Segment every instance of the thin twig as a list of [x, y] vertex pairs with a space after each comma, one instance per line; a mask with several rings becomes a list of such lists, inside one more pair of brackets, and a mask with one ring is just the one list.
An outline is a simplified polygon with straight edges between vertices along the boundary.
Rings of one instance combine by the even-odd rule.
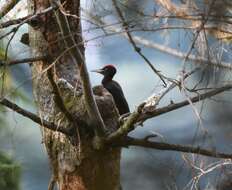
[[[156, 112], [156, 108], [159, 103], [164, 96], [173, 89], [180, 84], [180, 79], [182, 75], [180, 74], [179, 74], [176, 79], [177, 80], [168, 81], [167, 85], [157, 93], [155, 93], [153, 94], [140, 104], [136, 110], [131, 114], [129, 116], [123, 124], [117, 131], [113, 133], [108, 136], [107, 141], [111, 141], [127, 134], [131, 131], [137, 126], [134, 125], [138, 122], [141, 115], [145, 115], [147, 113]], [[189, 72], [184, 75], [186, 79], [188, 77], [196, 71], [199, 69], [197, 68]], [[144, 120], [140, 120], [140, 125], [143, 121]]]
[[[156, 43], [139, 36], [135, 35], [133, 37], [134, 42], [138, 44], [140, 44], [146, 47], [155, 49], [161, 52], [166, 53], [175, 57], [183, 59], [187, 56], [187, 54], [183, 52], [177, 50], [173, 48]], [[192, 54], [190, 54], [187, 59], [193, 61], [193, 63], [198, 64], [207, 64], [207, 66], [217, 67], [219, 68], [232, 70], [232, 66], [227, 62], [222, 62], [218, 63], [217, 61], [213, 60], [209, 60], [204, 57], [197, 56]], [[128, 37], [125, 32], [126, 31], [119, 31], [118, 28], [115, 27], [114, 24], [107, 23], [100, 18], [96, 19], [94, 17], [90, 12], [85, 11], [86, 14], [101, 28], [105, 26], [106, 26], [104, 30], [105, 30], [109, 36], [113, 35], [112, 32], [115, 34], [119, 34], [126, 38], [128, 38]], [[159, 31], [159, 28], [155, 28], [157, 29], [153, 29], [153, 33], [155, 31]], [[161, 29], [165, 29], [165, 28], [161, 28]], [[168, 30], [170, 28], [166, 28]], [[106, 35], [104, 33], [104, 35], [102, 37]]]
[[[140, 105], [136, 111], [135, 111], [131, 114], [130, 115], [125, 122], [118, 130], [111, 134], [107, 137], [106, 141], [111, 142], [118, 138], [127, 134], [134, 129], [136, 123], [140, 123], [145, 121], [148, 119], [159, 116], [160, 115], [181, 108], [190, 104], [191, 103], [187, 100], [177, 103], [171, 103], [170, 105], [160, 108], [158, 108], [150, 112], [147, 112], [143, 113], [142, 110], [146, 104], [147, 103], [140, 104]], [[214, 89], [202, 94], [200, 94], [189, 99], [193, 103], [198, 102], [216, 95], [221, 93], [232, 89], [232, 85], [230, 84], [229, 84], [222, 87]]]
[[[146, 120], [169, 112], [186, 106], [189, 105], [189, 101], [187, 100], [176, 103], [171, 103], [170, 105], [162, 107], [157, 109], [152, 112], [142, 115], [138, 118], [138, 122], [144, 121]], [[230, 84], [229, 84], [222, 87], [214, 89], [202, 94], [200, 94], [191, 98], [190, 99], [192, 103], [195, 103], [214, 96], [224, 92], [232, 89], [232, 85]]]
[[117, 4], [116, 0], [112, 0], [112, 1], [117, 13], [121, 20], [123, 24], [123, 28], [124, 27], [129, 40], [134, 49], [144, 60], [157, 75], [162, 81], [166, 87], [166, 83], [164, 79], [166, 78], [165, 76], [160, 73], [161, 72], [157, 70], [152, 64], [146, 56], [142, 53], [141, 48], [138, 47], [133, 39], [133, 38], [128, 29], [128, 25], [120, 9]]

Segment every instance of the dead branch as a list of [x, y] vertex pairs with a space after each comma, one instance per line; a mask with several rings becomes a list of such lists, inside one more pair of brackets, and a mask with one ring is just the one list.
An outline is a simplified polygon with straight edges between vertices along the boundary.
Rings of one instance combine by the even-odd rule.
[[0, 104], [7, 107], [8, 108], [12, 110], [25, 117], [30, 119], [36, 123], [42, 126], [43, 127], [47, 128], [54, 131], [60, 132], [66, 135], [71, 135], [71, 131], [70, 129], [56, 126], [55, 124], [42, 119], [35, 114], [20, 107], [17, 104], [13, 103], [7, 99], [5, 98], [0, 100]]
[[[176, 103], [171, 103], [170, 105], [162, 107], [157, 109], [153, 112], [147, 113], [139, 117], [138, 122], [144, 121], [146, 120], [169, 112], [186, 106], [189, 105], [189, 101], [187, 100]], [[192, 103], [195, 103], [214, 96], [224, 92], [232, 89], [232, 85], [230, 84], [229, 84], [222, 87], [214, 89], [202, 94], [200, 94], [191, 98], [190, 99]]]
[[[187, 55], [186, 53], [176, 50], [178, 49], [171, 48], [167, 46], [156, 43], [139, 36], [135, 35], [133, 35], [133, 40], [136, 44], [140, 44], [146, 47], [155, 49], [161, 52], [166, 53], [175, 57], [182, 59], [183, 59], [188, 56]], [[210, 60], [204, 57], [198, 56], [191, 54], [189, 54], [188, 59], [188, 60], [193, 61], [194, 64], [198, 64], [202, 65], [203, 64], [207, 64], [207, 66], [209, 66], [226, 69], [232, 70], [232, 67], [230, 63], [226, 62], [219, 62], [214, 60]], [[85, 14], [88, 16], [101, 28], [105, 26], [104, 31], [106, 34], [110, 34], [113, 32], [120, 35], [125, 38], [129, 39], [125, 31], [119, 31], [119, 29], [113, 24], [108, 23], [102, 19], [98, 18], [99, 19], [95, 19], [95, 18], [90, 12], [86, 11], [85, 10]], [[157, 27], [157, 31], [159, 31], [158, 29]], [[169, 27], [165, 28], [168, 29], [168, 28]]]
[[174, 151], [185, 153], [192, 153], [210, 157], [229, 159], [232, 159], [232, 154], [228, 154], [219, 152], [217, 152], [214, 150], [209, 150], [198, 147], [189, 146], [185, 146], [176, 144], [165, 143], [161, 142], [157, 142], [149, 141], [143, 138], [144, 139], [139, 139], [130, 137], [126, 137], [124, 138], [112, 143], [115, 146], [120, 146], [124, 147], [133, 146], [137, 146], [147, 148], [149, 148], [161, 150]]
[[49, 7], [38, 13], [28, 16], [25, 17], [17, 20], [12, 21], [14, 22], [8, 21], [4, 23], [0, 24], [0, 29], [3, 28], [2, 26], [6, 27], [14, 24], [17, 23], [18, 25], [14, 27], [8, 32], [7, 33], [2, 35], [1, 37], [0, 35], [0, 39], [1, 39], [12, 33], [18, 32], [17, 31], [22, 25], [26, 23], [30, 24], [34, 24], [33, 22], [42, 15], [46, 14], [51, 11], [57, 8], [56, 6], [52, 6], [50, 7]]
[[4, 17], [10, 10], [14, 8], [14, 7], [17, 3], [17, 1], [15, 0], [3, 0], [2, 2], [1, 0], [0, 11], [0, 18]]
[[0, 67], [3, 66], [10, 66], [17, 65], [23, 63], [29, 63], [33, 62], [42, 61], [46, 59], [47, 58], [43, 56], [39, 56], [37, 57], [29, 58], [17, 59], [9, 61], [0, 60]]
[[199, 166], [194, 163], [186, 157], [184, 157], [184, 160], [188, 162], [193, 169], [194, 169], [196, 174], [190, 181], [186, 186], [184, 189], [195, 190], [193, 189], [197, 190], [198, 188], [198, 184], [201, 178], [211, 173], [215, 170], [219, 168], [222, 168], [228, 165], [232, 165], [232, 163], [231, 159], [229, 159], [217, 161], [208, 165], [205, 167], [200, 164], [199, 165]]
[[54, 6], [50, 6], [52, 7], [49, 7], [35, 14], [31, 14], [21, 18], [15, 19], [11, 19], [11, 20], [0, 23], [0, 29], [8, 27], [13, 25], [20, 24], [29, 23], [33, 20], [39, 17], [52, 11], [52, 10], [58, 8]]
[[133, 39], [132, 35], [131, 34], [128, 29], [128, 25], [120, 9], [117, 4], [116, 0], [112, 0], [114, 6], [118, 15], [122, 22], [122, 26], [125, 28], [125, 32], [129, 40], [135, 51], [136, 52], [137, 52], [139, 56], [143, 58], [143, 59], [149, 66], [153, 71], [161, 80], [164, 84], [166, 87], [166, 83], [164, 79], [166, 79], [166, 77], [160, 73], [161, 72], [157, 70], [152, 64], [149, 60], [142, 52], [141, 48], [138, 47]]
[[[152, 42], [144, 38], [138, 36], [134, 36], [134, 40], [138, 43], [145, 46], [145, 47], [152, 48], [156, 49], [160, 51], [171, 55], [182, 59], [187, 56], [187, 54], [177, 50], [173, 48], [168, 47], [163, 45]], [[199, 57], [192, 54], [191, 53], [188, 57], [188, 61], [189, 60], [193, 61], [193, 63], [200, 64], [206, 64], [209, 66], [211, 66], [226, 69], [232, 70], [232, 65], [231, 67], [230, 63], [224, 62], [220, 62], [220, 63], [213, 60], [209, 60], [203, 57]]]
[[13, 19], [0, 23], [0, 29], [1, 29], [14, 25], [22, 23], [23, 21], [31, 17], [32, 16], [34, 15], [29, 15], [21, 18], [15, 19]]
[[[129, 116], [124, 123], [116, 132], [111, 134], [107, 139], [107, 141], [111, 141], [127, 134], [131, 131], [134, 130], [135, 126], [134, 124], [137, 123], [138, 118], [142, 116], [141, 115], [155, 111], [157, 106], [163, 97], [169, 92], [173, 89], [180, 84], [181, 76], [182, 78], [182, 73], [181, 73], [177, 76], [176, 80], [168, 81], [167, 85], [160, 90], [160, 92], [156, 93], [153, 94], [144, 101], [139, 105], [136, 111], [135, 111], [130, 115]], [[196, 71], [199, 69], [197, 68], [188, 73], [184, 74], [184, 79], [185, 79], [191, 75]], [[140, 123], [144, 122], [141, 119]]]
[[[174, 151], [190, 153], [198, 154], [211, 157], [222, 158], [228, 158], [232, 159], [232, 155], [230, 154], [222, 153], [205, 149], [203, 149], [199, 147], [195, 147], [179, 145], [166, 143], [154, 142], [149, 141], [145, 138], [141, 139], [137, 139], [129, 137], [128, 137], [109, 143], [114, 146], [120, 146], [124, 147], [131, 146], [137, 146], [162, 150]], [[38, 116], [26, 110], [21, 108], [17, 105], [13, 103], [6, 99], [1, 99], [0, 104], [1, 104], [26, 117], [37, 123], [42, 126], [52, 130], [60, 132], [67, 135], [70, 135], [70, 131], [66, 128], [58, 127], [53, 124], [55, 123], [51, 123], [45, 120], [41, 120]]]
[[[112, 142], [116, 139], [121, 138], [119, 137], [124, 136], [134, 129], [134, 125], [139, 122], [140, 123], [146, 121], [146, 120], [174, 110], [181, 108], [190, 104], [190, 101], [186, 100], [178, 103], [172, 103], [169, 105], [161, 108], [153, 109], [153, 111], [145, 112], [143, 112], [143, 109], [146, 104], [147, 103], [143, 103], [138, 106], [137, 110], [130, 114], [130, 115], [122, 126], [115, 132], [109, 135], [106, 140], [108, 142]], [[229, 84], [222, 87], [214, 89], [202, 94], [200, 94], [191, 98], [190, 99], [192, 103], [198, 102], [216, 95], [221, 93], [232, 89], [232, 85], [230, 84]]]

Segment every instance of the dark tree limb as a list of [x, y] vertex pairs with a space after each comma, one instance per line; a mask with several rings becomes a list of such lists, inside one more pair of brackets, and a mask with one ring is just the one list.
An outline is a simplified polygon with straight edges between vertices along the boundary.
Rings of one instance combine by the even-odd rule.
[[17, 31], [23, 24], [27, 23], [32, 26], [34, 27], [39, 21], [37, 19], [41, 16], [48, 13], [49, 12], [57, 8], [56, 6], [52, 6], [45, 9], [42, 11], [35, 14], [31, 15], [18, 19], [12, 21], [8, 21], [4, 23], [0, 23], [0, 29], [11, 25], [18, 24], [17, 26], [13, 27], [10, 31], [5, 34], [3, 34], [0, 38], [1, 39], [11, 34], [12, 33], [18, 32]]
[[191, 153], [206, 156], [211, 157], [228, 159], [232, 159], [232, 154], [228, 154], [219, 152], [217, 152], [213, 150], [204, 149], [199, 147], [187, 146], [182, 145], [165, 143], [161, 142], [157, 142], [149, 141], [145, 139], [139, 139], [130, 137], [126, 137], [114, 143], [113, 144], [113, 145], [125, 147], [132, 146], [137, 146], [147, 148], [149, 148], [161, 150], [174, 151], [185, 153]]
[[42, 119], [35, 114], [24, 109], [20, 107], [16, 104], [4, 98], [5, 99], [0, 100], [0, 104], [7, 107], [8, 108], [12, 110], [25, 117], [30, 119], [36, 123], [42, 126], [43, 127], [47, 128], [54, 131], [57, 131], [69, 136], [71, 135], [71, 131], [70, 129], [56, 126], [55, 124]]
[[[108, 145], [113, 146], [127, 147], [130, 146], [137, 146], [147, 148], [157, 149], [159, 150], [176, 151], [186, 153], [192, 153], [211, 157], [228, 159], [228, 158], [232, 159], [232, 154], [228, 154], [214, 151], [200, 148], [200, 147], [185, 146], [176, 144], [163, 143], [159, 142], [155, 142], [149, 141], [149, 139], [148, 138], [138, 139], [130, 137], [129, 137], [124, 138], [113, 142], [107, 142]], [[17, 105], [6, 99], [1, 99], [0, 104], [1, 104], [26, 117], [37, 123], [42, 126], [51, 130], [60, 132], [66, 135], [70, 135], [70, 130], [66, 128], [61, 127], [57, 127], [54, 123], [51, 123], [45, 120], [43, 120], [35, 114], [32, 113], [22, 108]]]
[[23, 63], [29, 63], [38, 61], [42, 61], [47, 58], [43, 56], [39, 56], [37, 57], [27, 58], [19, 59], [8, 61], [0, 60], [0, 66], [10, 66], [17, 65]]
[[[176, 103], [171, 103], [170, 105], [162, 107], [157, 109], [153, 112], [142, 114], [140, 116], [137, 121], [138, 122], [142, 122], [146, 120], [169, 112], [186, 106], [190, 104], [188, 100], [187, 100]], [[207, 99], [224, 92], [232, 89], [232, 85], [230, 84], [224, 86], [223, 87], [217, 88], [214, 89], [202, 94], [200, 94], [191, 98], [190, 99], [192, 103], [194, 103]]]
[[0, 2], [3, 4], [0, 6], [0, 19], [5, 16], [8, 12], [14, 8], [14, 7], [18, 2], [18, 0], [6, 0], [8, 1], [4, 1]]
[[11, 19], [11, 20], [0, 23], [0, 29], [1, 29], [14, 25], [19, 24], [33, 16], [34, 15], [29, 15], [24, 17], [16, 19]]
[[0, 29], [8, 27], [13, 25], [20, 24], [29, 23], [29, 25], [31, 21], [43, 15], [48, 13], [57, 8], [57, 7], [53, 5], [54, 6], [51, 6], [47, 8], [42, 11], [39, 12], [35, 14], [31, 14], [21, 18], [15, 19], [10, 20], [2, 23], [0, 23]]
[[181, 108], [190, 104], [190, 101], [193, 103], [201, 101], [208, 98], [212, 97], [225, 91], [231, 90], [232, 89], [232, 85], [230, 84], [229, 84], [222, 87], [214, 89], [202, 94], [200, 94], [189, 99], [191, 101], [185, 100], [187, 101], [182, 101], [178, 103], [171, 103], [170, 105], [162, 107], [163, 108], [158, 108], [151, 112], [146, 112], [144, 113], [140, 110], [145, 106], [141, 104], [136, 111], [133, 112], [119, 129], [107, 137], [106, 141], [111, 142], [115, 141], [114, 140], [126, 135], [131, 131], [134, 130], [135, 124], [139, 122], [140, 123], [146, 121], [146, 120], [174, 110]]

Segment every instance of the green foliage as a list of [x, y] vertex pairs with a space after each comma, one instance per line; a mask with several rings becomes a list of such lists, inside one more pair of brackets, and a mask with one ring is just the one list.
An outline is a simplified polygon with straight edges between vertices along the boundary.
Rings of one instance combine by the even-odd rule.
[[21, 171], [20, 170], [20, 166], [12, 160], [12, 159], [0, 152], [0, 189], [3, 190], [18, 190], [19, 188], [20, 175]]

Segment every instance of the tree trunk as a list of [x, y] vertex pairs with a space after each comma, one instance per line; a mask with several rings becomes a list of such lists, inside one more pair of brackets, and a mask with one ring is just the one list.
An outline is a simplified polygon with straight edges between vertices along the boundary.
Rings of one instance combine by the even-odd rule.
[[[56, 182], [59, 190], [116, 190], [120, 189], [120, 149], [116, 148], [106, 148], [99, 150], [93, 149], [93, 136], [92, 132], [88, 132], [88, 128], [95, 128], [94, 124], [89, 122], [90, 119], [86, 110], [85, 101], [82, 91], [82, 84], [80, 78], [80, 71], [75, 61], [81, 61], [79, 56], [76, 55], [76, 50], [81, 51], [84, 60], [84, 46], [82, 42], [81, 27], [79, 16], [80, 14], [80, 0], [66, 0], [64, 4], [63, 11], [78, 16], [65, 16], [57, 9], [42, 16], [38, 19], [30, 29], [30, 44], [33, 56], [48, 56], [49, 60], [34, 63], [32, 67], [33, 85], [33, 89], [35, 100], [38, 106], [38, 112], [41, 118], [53, 122], [58, 126], [70, 127], [75, 126], [79, 126], [72, 132], [76, 134], [71, 139], [63, 134], [42, 128], [43, 141], [45, 145], [50, 161], [53, 174], [53, 182]], [[94, 87], [95, 97], [101, 114], [108, 131], [112, 131], [116, 129], [118, 125], [118, 113], [113, 102], [112, 97], [102, 86]], [[78, 118], [74, 125], [66, 116], [62, 111], [55, 100], [56, 95], [51, 80], [54, 80], [59, 89], [59, 93], [67, 110], [75, 117], [72, 118]], [[50, 0], [28, 0], [30, 13], [34, 13], [43, 10], [50, 6]]]

